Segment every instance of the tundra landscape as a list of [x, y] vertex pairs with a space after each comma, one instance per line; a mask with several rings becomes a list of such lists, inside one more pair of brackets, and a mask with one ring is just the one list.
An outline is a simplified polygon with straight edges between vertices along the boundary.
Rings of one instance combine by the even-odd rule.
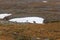
[[[0, 16], [1, 14], [0, 19], [0, 40], [60, 40], [60, 0], [0, 0]], [[10, 21], [8, 21], [15, 18], [20, 18], [19, 21], [20, 22], [20, 19], [21, 21], [24, 20], [24, 21], [25, 22], [19, 23], [18, 22], [17, 23], [15, 19], [15, 22]], [[41, 17], [42, 18], [45, 20], [42, 20], [42, 19], [39, 21], [38, 19], [39, 22], [43, 23], [41, 24], [37, 24], [38, 22], [34, 19], [35, 18], [37, 17], [40, 18]], [[28, 20], [24, 18], [26, 17], [30, 17], [28, 18], [29, 20]], [[31, 22], [30, 20], [33, 20], [33, 19], [36, 21], [33, 22], [34, 21]], [[2, 18], [3, 13], [4, 15]], [[30, 18], [31, 17], [33, 17], [34, 17], [34, 18]], [[25, 20], [29, 21], [27, 22]], [[22, 17], [23, 19], [21, 19]], [[41, 21], [41, 20], [43, 21], [41, 22]]]

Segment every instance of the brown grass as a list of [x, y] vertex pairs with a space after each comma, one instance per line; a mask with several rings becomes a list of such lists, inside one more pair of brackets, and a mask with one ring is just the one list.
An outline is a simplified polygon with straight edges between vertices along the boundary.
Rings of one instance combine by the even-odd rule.
[[[6, 40], [4, 39], [9, 40], [14, 40], [12, 39], [17, 40], [18, 39], [19, 40], [20, 37], [21, 39], [22, 35], [24, 37], [25, 36], [29, 38], [29, 37], [32, 38], [36, 38], [34, 39], [39, 38], [44, 39], [45, 38], [54, 39], [55, 40], [60, 38], [60, 23], [59, 22], [57, 23], [53, 23], [43, 24], [39, 25], [41, 24], [12, 24], [8, 25], [10, 24], [6, 25], [2, 25], [1, 23], [0, 28], [0, 39], [2, 40]], [[24, 38], [23, 37], [23, 39], [24, 39]]]

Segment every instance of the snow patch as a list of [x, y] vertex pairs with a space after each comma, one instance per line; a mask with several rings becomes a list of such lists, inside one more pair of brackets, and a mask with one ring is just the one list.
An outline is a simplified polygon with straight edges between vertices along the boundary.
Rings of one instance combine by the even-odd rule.
[[0, 14], [0, 19], [3, 19], [8, 16], [12, 15], [13, 14], [3, 13], [5, 14]]
[[15, 18], [8, 20], [12, 22], [24, 23], [32, 23], [43, 24], [44, 19], [40, 17], [26, 17], [22, 18]]

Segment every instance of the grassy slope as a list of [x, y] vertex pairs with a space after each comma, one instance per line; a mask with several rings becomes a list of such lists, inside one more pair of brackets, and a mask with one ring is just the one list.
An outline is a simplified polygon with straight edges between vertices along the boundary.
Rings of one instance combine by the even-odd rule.
[[[42, 24], [44, 25], [36, 24], [4, 24], [6, 25], [2, 24], [0, 26], [0, 39], [3, 40], [19, 40], [19, 38], [22, 38], [20, 37], [25, 36], [27, 39], [27, 37], [30, 38], [31, 37], [32, 38], [36, 38], [34, 39], [38, 38], [42, 38], [40, 39], [47, 38], [55, 40], [60, 38], [60, 23], [49, 23], [47, 24]], [[24, 39], [24, 38], [23, 37], [23, 39]]]

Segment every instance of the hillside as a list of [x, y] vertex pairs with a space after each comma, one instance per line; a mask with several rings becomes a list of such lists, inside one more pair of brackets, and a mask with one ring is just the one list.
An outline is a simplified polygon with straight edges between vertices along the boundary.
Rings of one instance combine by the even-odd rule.
[[50, 40], [58, 40], [59, 39], [60, 40], [60, 22], [56, 22], [58, 23], [54, 23], [42, 24], [43, 25], [37, 24], [15, 24], [17, 23], [13, 24], [0, 24], [0, 40], [43, 40], [47, 39]]
[[[44, 0], [0, 0], [0, 13], [10, 13], [13, 15], [6, 17], [4, 18], [6, 19], [0, 20], [0, 40], [60, 40], [60, 0], [47, 0], [47, 3], [43, 3], [42, 1]], [[47, 23], [43, 24], [33, 24], [27, 23], [29, 24], [25, 23], [21, 23], [21, 24], [10, 22], [6, 21], [12, 18], [17, 18], [18, 16], [19, 18], [22, 17], [40, 17], [44, 18]]]
[[41, 2], [44, 0], [39, 0], [41, 1], [37, 0], [38, 1], [34, 0], [36, 1], [32, 0], [0, 0], [0, 13], [10, 13], [14, 15], [11, 16], [6, 18], [8, 18], [9, 19], [19, 17], [27, 17], [31, 16], [29, 17], [34, 16], [43, 17], [45, 20], [50, 21], [60, 21], [60, 1], [58, 0], [48, 0], [48, 2], [46, 3]]

